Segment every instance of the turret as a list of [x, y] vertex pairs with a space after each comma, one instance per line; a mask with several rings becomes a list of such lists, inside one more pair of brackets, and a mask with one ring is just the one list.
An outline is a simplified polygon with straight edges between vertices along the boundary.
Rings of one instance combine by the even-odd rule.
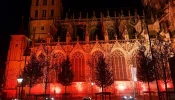
[[66, 36], [66, 43], [69, 44], [71, 40], [71, 36], [69, 32], [70, 31], [67, 31]]

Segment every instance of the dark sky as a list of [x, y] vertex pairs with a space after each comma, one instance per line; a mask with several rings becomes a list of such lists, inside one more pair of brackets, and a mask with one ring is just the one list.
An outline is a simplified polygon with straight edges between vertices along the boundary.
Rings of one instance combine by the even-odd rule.
[[96, 0], [98, 1], [94, 0], [80, 0], [82, 1], [74, 0], [63, 0], [63, 4], [64, 8], [79, 9], [77, 10], [81, 9], [85, 9], [84, 8], [88, 9], [99, 8], [113, 8], [128, 7], [136, 7], [140, 6], [141, 3], [139, 2], [142, 0], [98, 0], [100, 1]]
[[[2, 63], [6, 61], [6, 58], [9, 45], [10, 37], [11, 34], [16, 34], [16, 33], [19, 28], [21, 21], [21, 17], [24, 16], [25, 26], [26, 28], [29, 17], [30, 8], [30, 4], [31, 0], [2, 0], [1, 3], [1, 21], [0, 40], [0, 44], [2, 48], [0, 50], [0, 65], [1, 67]], [[83, 11], [88, 9], [89, 10], [93, 11], [93, 9], [112, 8], [139, 8], [141, 5], [141, 0], [62, 0], [63, 2], [64, 11], [68, 11], [68, 9], [75, 11]]]

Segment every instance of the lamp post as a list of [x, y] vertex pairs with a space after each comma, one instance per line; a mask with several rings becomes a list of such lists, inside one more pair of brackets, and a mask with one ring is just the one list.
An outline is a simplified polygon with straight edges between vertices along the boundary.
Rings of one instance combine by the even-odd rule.
[[19, 77], [17, 79], [18, 84], [19, 88], [19, 91], [18, 96], [19, 94], [18, 98], [20, 99], [20, 86], [23, 80], [23, 78], [20, 74]]
[[95, 82], [91, 81], [91, 93], [92, 95], [91, 100], [93, 97], [93, 87], [94, 83]]

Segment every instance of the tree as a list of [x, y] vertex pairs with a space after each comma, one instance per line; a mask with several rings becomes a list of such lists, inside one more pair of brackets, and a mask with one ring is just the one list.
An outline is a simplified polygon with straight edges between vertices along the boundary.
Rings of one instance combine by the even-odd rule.
[[167, 1], [169, 0], [142, 0], [142, 3], [144, 7], [144, 9], [146, 13], [146, 17], [148, 18], [152, 17], [151, 16], [156, 18], [156, 17], [160, 18], [158, 17], [162, 17], [163, 12], [164, 14], [164, 9], [166, 5], [168, 2]]
[[29, 95], [30, 97], [31, 87], [33, 87], [36, 83], [37, 85], [38, 80], [43, 76], [43, 70], [42, 72], [43, 64], [40, 63], [38, 59], [37, 61], [36, 54], [34, 54], [36, 53], [32, 54], [30, 60], [26, 66], [24, 68], [22, 73], [23, 79], [23, 85], [28, 85], [30, 89], [29, 90]]
[[59, 74], [58, 75], [58, 80], [57, 81], [63, 85], [64, 87], [65, 85], [65, 95], [64, 93], [65, 96], [65, 100], [66, 98], [66, 87], [71, 85], [74, 77], [73, 70], [72, 72], [71, 66], [72, 66], [68, 56], [67, 57], [60, 65], [61, 69], [61, 70]]
[[139, 81], [146, 82], [148, 83], [148, 87], [149, 91], [150, 100], [152, 99], [151, 96], [150, 86], [150, 82], [152, 82], [156, 80], [154, 67], [154, 63], [150, 55], [150, 54], [145, 52], [145, 47], [141, 47], [138, 53], [137, 60], [138, 60], [137, 67], [137, 78]]
[[143, 1], [143, 5], [146, 6], [147, 6], [157, 9], [163, 9], [160, 7], [164, 6], [166, 6], [164, 5], [168, 3], [168, 0], [141, 0]]
[[[97, 63], [96, 64], [95, 79], [95, 84], [100, 87], [102, 88], [102, 94], [104, 90], [104, 88], [105, 88], [113, 84], [114, 83], [112, 71], [111, 73], [109, 65], [105, 62], [105, 58], [102, 56], [101, 55], [98, 59]], [[102, 98], [103, 100], [103, 95]]]
[[158, 80], [163, 80], [164, 84], [165, 84], [166, 98], [167, 99], [168, 99], [167, 90], [168, 90], [167, 83], [171, 80], [171, 76], [169, 67], [168, 63], [168, 59], [170, 56], [172, 52], [171, 43], [169, 41], [165, 41], [161, 39], [159, 38], [161, 37], [159, 37], [152, 46], [152, 52], [155, 62], [155, 67], [156, 73], [158, 77]]

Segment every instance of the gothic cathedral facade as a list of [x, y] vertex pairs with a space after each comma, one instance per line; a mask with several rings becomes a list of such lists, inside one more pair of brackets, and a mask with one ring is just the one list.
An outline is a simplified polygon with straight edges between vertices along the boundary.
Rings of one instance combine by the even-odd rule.
[[[29, 36], [21, 35], [12, 35], [8, 53], [7, 61], [6, 66], [6, 81], [4, 91], [8, 92], [7, 93], [8, 97], [15, 97], [17, 92], [17, 77], [21, 74], [26, 63], [30, 60], [30, 56], [32, 53], [36, 53], [38, 58], [42, 54], [49, 56], [51, 64], [58, 64], [65, 59], [68, 55], [72, 64], [72, 68], [74, 75], [74, 79], [72, 85], [68, 87], [68, 92], [78, 95], [90, 94], [93, 92], [99, 92], [101, 89], [94, 84], [92, 88], [92, 83], [94, 80], [94, 74], [93, 72], [94, 68], [88, 65], [87, 61], [91, 61], [95, 63], [97, 58], [102, 55], [109, 60], [109, 64], [112, 70], [114, 78], [114, 84], [106, 89], [106, 91], [109, 91], [115, 94], [125, 91], [125, 93], [130, 93], [134, 90], [131, 84], [133, 84], [133, 77], [136, 73], [131, 69], [137, 68], [137, 62], [136, 58], [138, 49], [143, 44], [149, 52], [150, 48], [150, 41], [155, 39], [158, 34], [162, 36], [163, 40], [171, 42], [172, 49], [175, 45], [175, 12], [175, 7], [173, 3], [169, 5], [167, 3], [163, 17], [159, 18], [152, 16], [149, 24], [145, 20], [145, 15], [144, 11], [140, 16], [135, 10], [133, 14], [129, 12], [127, 16], [123, 15], [123, 11], [119, 12], [114, 11], [112, 15], [111, 12], [113, 11], [100, 12], [92, 12], [92, 14], [84, 13], [86, 14], [80, 12], [78, 18], [74, 17], [74, 13], [66, 13], [66, 17], [63, 19], [62, 17], [63, 9], [61, 0], [32, 0], [30, 11]], [[56, 76], [55, 71], [51, 70], [48, 75], [49, 82], [47, 90], [47, 94], [59, 94], [64, 92], [64, 87], [60, 84], [56, 82]], [[37, 85], [32, 88], [31, 94], [41, 94], [44, 90], [42, 81], [41, 83]], [[138, 89], [137, 91], [142, 91], [144, 86], [142, 86], [140, 82], [135, 82]], [[25, 55], [25, 52], [28, 47], [30, 50], [30, 55]], [[28, 92], [28, 88], [26, 85], [24, 88], [26, 95]], [[170, 22], [169, 26], [164, 25], [166, 21]], [[46, 55], [46, 49], [50, 51]], [[155, 87], [153, 83], [153, 89], [156, 89], [156, 85]], [[101, 15], [98, 18], [97, 15]], [[83, 17], [84, 14], [86, 17]]]

